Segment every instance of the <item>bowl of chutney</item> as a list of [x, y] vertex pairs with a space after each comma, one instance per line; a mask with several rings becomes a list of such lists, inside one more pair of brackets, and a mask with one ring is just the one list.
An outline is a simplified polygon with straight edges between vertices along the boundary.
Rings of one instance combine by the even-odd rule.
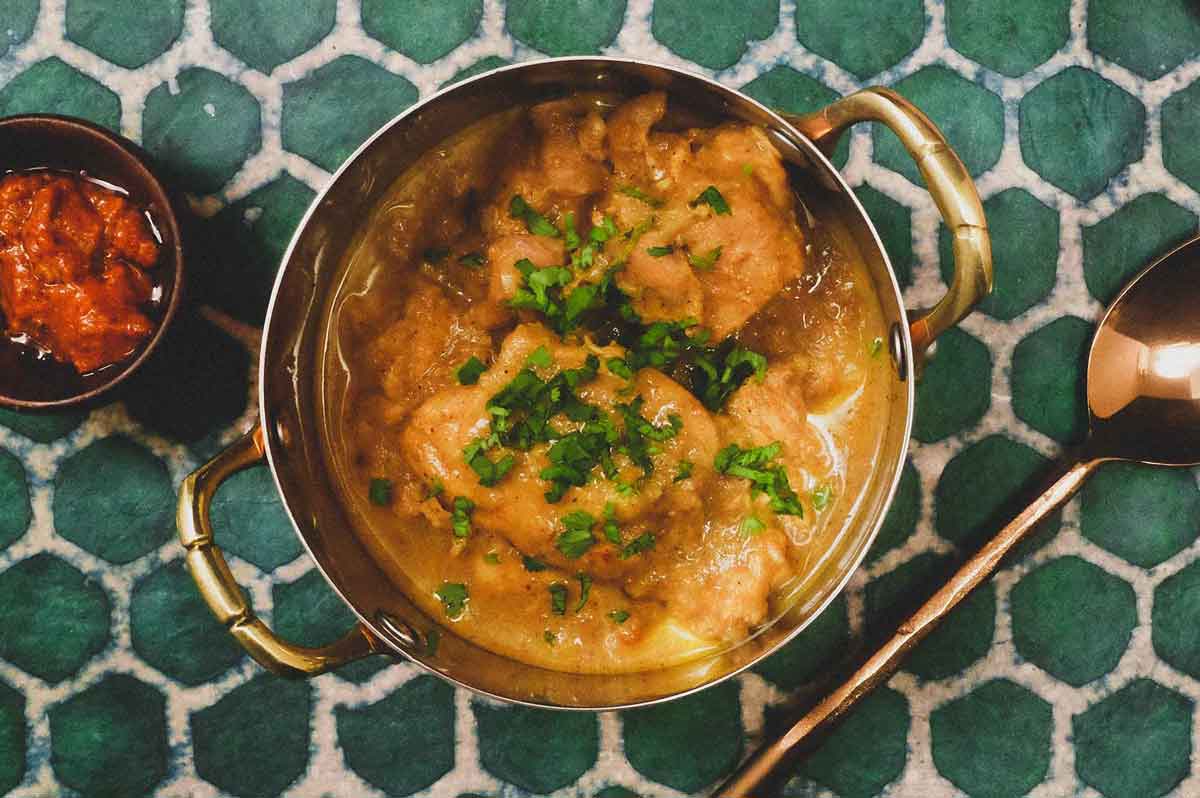
[[54, 115], [23, 115], [0, 119], [0, 406], [28, 411], [91, 404], [127, 380], [149, 357], [162, 338], [180, 302], [183, 262], [180, 231], [170, 195], [148, 164], [146, 155], [132, 142], [84, 120]]

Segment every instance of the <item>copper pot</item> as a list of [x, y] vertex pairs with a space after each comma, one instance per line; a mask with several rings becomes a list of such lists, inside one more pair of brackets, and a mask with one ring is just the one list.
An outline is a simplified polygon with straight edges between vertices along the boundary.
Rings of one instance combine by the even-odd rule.
[[[558, 708], [611, 710], [676, 698], [725, 679], [767, 657], [806, 627], [839, 593], [867, 551], [885, 517], [905, 461], [914, 406], [913, 380], [924, 354], [937, 336], [964, 317], [990, 290], [992, 279], [990, 244], [980, 201], [969, 174], [934, 125], [918, 110], [890, 89], [867, 88], [804, 117], [776, 113], [739, 92], [704, 77], [632, 59], [585, 57], [546, 60], [497, 69], [442, 90], [395, 117], [358, 149], [310, 206], [287, 251], [275, 285], [265, 324], [260, 365], [260, 420], [253, 430], [183, 481], [177, 522], [191, 572], [210, 608], [254, 658], [272, 672], [290, 676], [312, 676], [367, 656], [385, 653], [410, 660], [453, 683], [499, 699]], [[662, 88], [676, 101], [707, 114], [762, 125], [806, 180], [806, 198], [840, 216], [852, 234], [871, 275], [890, 334], [892, 408], [881, 454], [849, 524], [815, 574], [816, 587], [777, 621], [737, 647], [701, 660], [656, 671], [616, 675], [583, 675], [546, 670], [500, 656], [463, 639], [420, 610], [394, 585], [351, 529], [323, 460], [317, 414], [317, 346], [323, 309], [360, 223], [392, 183], [422, 154], [462, 128], [495, 112], [577, 91], [600, 89], [629, 95]], [[297, 533], [326, 579], [357, 616], [359, 624], [336, 642], [320, 648], [302, 648], [281, 639], [253, 613], [214, 540], [208, 514], [215, 489], [230, 473], [266, 460]], [[955, 276], [947, 293], [931, 310], [912, 317], [907, 310], [878, 234], [850, 188], [826, 157], [846, 127], [861, 121], [882, 122], [894, 131], [914, 158], [954, 240]], [[430, 643], [431, 631], [441, 638], [435, 652]]]

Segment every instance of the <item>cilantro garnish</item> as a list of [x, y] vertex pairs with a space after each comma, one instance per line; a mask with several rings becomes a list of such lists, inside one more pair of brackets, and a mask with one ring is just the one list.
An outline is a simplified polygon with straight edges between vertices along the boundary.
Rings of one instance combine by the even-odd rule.
[[564, 615], [566, 610], [566, 604], [568, 593], [568, 589], [566, 585], [560, 582], [554, 582], [547, 587], [550, 594], [551, 606], [552, 612], [557, 615]]
[[745, 450], [737, 444], [731, 444], [720, 451], [715, 457], [714, 467], [717, 472], [745, 479], [751, 482], [751, 496], [765, 494], [768, 498], [770, 507], [776, 514], [803, 516], [803, 508], [796, 493], [791, 487], [784, 466], [769, 463], [778, 456], [782, 448], [780, 442], [774, 442], [769, 445]]
[[749, 177], [753, 175], [755, 168], [753, 164], [746, 163], [742, 165], [742, 170], [743, 174]]
[[548, 566], [538, 559], [526, 555], [522, 555], [522, 564], [526, 571], [533, 573], [547, 570]]
[[723, 246], [719, 245], [702, 256], [695, 255], [688, 253], [688, 262], [692, 267], [701, 271], [707, 271], [711, 270], [719, 259], [723, 250]]
[[766, 528], [766, 524], [758, 518], [754, 516], [747, 516], [741, 523], [740, 530], [743, 535], [750, 536], [756, 535]]
[[818, 512], [823, 511], [828, 505], [832, 498], [832, 489], [830, 485], [824, 484], [813, 491], [811, 499], [814, 510]]
[[614, 622], [618, 624], [623, 624], [630, 617], [630, 613], [624, 610], [618, 609], [619, 610], [614, 610], [608, 613], [608, 617]]
[[630, 185], [618, 188], [618, 193], [625, 195], [638, 200], [654, 208], [660, 207], [664, 204], [664, 200], [652, 196], [635, 186]]
[[646, 251], [651, 257], [661, 257], [672, 254], [675, 248], [671, 245], [665, 245], [663, 246], [657, 246], [649, 247]]
[[767, 365], [766, 358], [758, 353], [740, 346], [731, 339], [726, 339], [722, 344], [714, 348], [706, 348], [696, 356], [694, 362], [696, 369], [692, 372], [691, 389], [706, 408], [716, 411], [723, 407], [732, 393], [753, 376], [760, 381], [764, 378]]
[[514, 195], [510, 201], [509, 212], [510, 218], [523, 219], [529, 232], [538, 235], [549, 237], [557, 237], [561, 235], [559, 230], [542, 215], [534, 209], [519, 195]]
[[625, 560], [654, 548], [656, 541], [655, 535], [649, 532], [645, 532], [624, 546], [621, 550], [619, 557], [621, 560]]
[[533, 351], [527, 359], [526, 365], [532, 367], [549, 368], [553, 363], [553, 359], [548, 349], [543, 344]]
[[588, 574], [582, 572], [578, 572], [575, 577], [580, 583], [580, 598], [574, 610], [577, 613], [581, 611], [588, 601], [593, 580]]
[[512, 468], [515, 464], [515, 457], [511, 454], [506, 454], [497, 461], [493, 461], [480, 450], [467, 461], [469, 466], [478, 476], [480, 485], [486, 487], [495, 487]]
[[710, 185], [693, 200], [689, 204], [690, 207], [696, 207], [701, 204], [708, 204], [717, 215], [727, 215], [731, 213], [730, 207], [721, 193], [715, 186]]
[[434, 594], [442, 601], [447, 616], [452, 619], [456, 619], [462, 615], [469, 600], [469, 594], [466, 584], [445, 582]]
[[611, 357], [606, 360], [605, 364], [609, 372], [625, 380], [631, 380], [634, 375], [628, 364], [623, 358], [617, 357]]
[[451, 517], [454, 534], [457, 538], [467, 538], [471, 531], [471, 523], [470, 519], [475, 507], [472, 501], [464, 497], [458, 496], [453, 500]]
[[425, 498], [435, 498], [441, 495], [444, 491], [444, 485], [440, 479], [435, 478], [425, 492]]
[[673, 479], [673, 482], [679, 482], [691, 477], [694, 465], [691, 461], [685, 460], [681, 460], [677, 463], [676, 472]]
[[875, 337], [868, 347], [868, 354], [873, 358], [878, 357], [883, 348], [883, 339], [879, 337]]
[[641, 415], [644, 401], [640, 395], [628, 404], [616, 404], [615, 408], [624, 421], [624, 433], [619, 451], [625, 455], [646, 474], [652, 473], [654, 468], [651, 458], [652, 452], [650, 442], [662, 442], [675, 437], [684, 424], [678, 415], [671, 414], [668, 419], [668, 423], [657, 427]]
[[423, 252], [423, 259], [432, 264], [438, 264], [445, 260], [450, 255], [450, 251], [449, 247], [440, 246], [427, 249]]
[[465, 385], [476, 385], [480, 377], [486, 371], [487, 366], [475, 356], [472, 356], [461, 366], [456, 371], [456, 376], [460, 384]]
[[581, 240], [575, 227], [575, 213], [572, 211], [566, 213], [563, 220], [564, 226], [564, 239], [567, 250], [574, 250], [580, 248]]
[[380, 506], [386, 506], [391, 504], [394, 492], [393, 483], [389, 480], [385, 478], [372, 478], [369, 484], [368, 496], [371, 503]]
[[551, 646], [555, 645], [557, 641], [557, 634], [548, 629], [545, 629], [543, 635], [543, 639], [545, 643]]
[[568, 514], [561, 519], [565, 530], [556, 538], [555, 546], [567, 559], [577, 559], [583, 556], [596, 542], [592, 529], [596, 520], [588, 513], [576, 510]]
[[607, 502], [604, 509], [604, 516], [605, 520], [602, 526], [603, 534], [608, 541], [616, 545], [621, 545], [622, 540], [619, 528], [616, 522], [615, 509], [615, 505], [611, 502]]
[[494, 565], [500, 563], [500, 557], [498, 553], [494, 551], [490, 551], [484, 554], [483, 559], [487, 564]]
[[465, 267], [472, 269], [477, 269], [482, 268], [486, 261], [485, 256], [479, 252], [471, 252], [463, 255], [458, 258], [458, 262]]

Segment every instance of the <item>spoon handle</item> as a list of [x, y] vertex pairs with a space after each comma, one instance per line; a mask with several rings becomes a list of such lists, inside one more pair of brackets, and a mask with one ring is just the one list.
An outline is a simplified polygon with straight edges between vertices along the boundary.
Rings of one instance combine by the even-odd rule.
[[945, 585], [921, 606], [875, 654], [844, 683], [813, 708], [774, 743], [760, 749], [714, 794], [714, 798], [760, 798], [769, 793], [764, 788], [779, 772], [780, 766], [814, 749], [821, 738], [859, 700], [892, 675], [910, 650], [935, 628], [970, 592], [991, 576], [1007, 553], [1039, 523], [1073, 496], [1100, 460], [1088, 459], [1074, 464], [1041, 495], [962, 566]]

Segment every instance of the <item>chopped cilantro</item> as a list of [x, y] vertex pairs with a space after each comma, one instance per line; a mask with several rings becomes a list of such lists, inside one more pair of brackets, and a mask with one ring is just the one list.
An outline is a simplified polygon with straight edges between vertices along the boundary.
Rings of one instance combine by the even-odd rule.
[[615, 510], [615, 505], [611, 502], [607, 502], [604, 509], [604, 522], [602, 527], [605, 538], [610, 542], [618, 546], [622, 544], [622, 538], [616, 521]]
[[656, 541], [656, 536], [649, 532], [645, 532], [624, 546], [621, 551], [619, 556], [621, 560], [625, 560], [654, 548]]
[[694, 362], [696, 368], [692, 373], [692, 391], [708, 409], [716, 411], [723, 407], [732, 393], [753, 376], [761, 381], [765, 375], [767, 361], [761, 354], [742, 347], [729, 338], [716, 348], [707, 348], [696, 356]]
[[490, 565], [495, 565], [500, 563], [500, 557], [498, 553], [494, 551], [490, 551], [484, 554], [483, 560]]
[[617, 236], [619, 232], [613, 219], [609, 216], [605, 215], [600, 224], [593, 227], [589, 233], [589, 238], [593, 243], [602, 244]]
[[657, 246], [649, 247], [646, 251], [651, 257], [661, 257], [672, 254], [675, 248], [671, 245], [665, 245], [663, 246]]
[[868, 352], [871, 357], [875, 358], [880, 354], [883, 348], [883, 339], [879, 337], [875, 337], [868, 347]]
[[693, 200], [688, 204], [692, 207], [696, 207], [701, 204], [708, 204], [717, 215], [727, 215], [731, 213], [730, 207], [723, 196], [715, 186], [710, 185]]
[[753, 175], [755, 168], [753, 164], [746, 163], [742, 165], [742, 171], [744, 175], [749, 176]]
[[618, 624], [622, 624], [627, 621], [630, 615], [626, 610], [618, 609], [608, 613], [608, 617], [614, 622]]
[[526, 365], [532, 367], [548, 368], [554, 363], [553, 359], [548, 349], [543, 344], [533, 351], [527, 359]]
[[460, 256], [457, 261], [465, 267], [472, 269], [477, 269], [482, 268], [486, 261], [485, 256], [479, 252], [471, 252]]
[[566, 605], [568, 593], [568, 588], [564, 583], [558, 582], [549, 584], [548, 589], [550, 594], [551, 608], [552, 612], [557, 615], [564, 615], [566, 610]]
[[568, 514], [561, 519], [565, 530], [556, 537], [555, 546], [567, 559], [577, 559], [583, 556], [596, 542], [592, 529], [596, 520], [588, 513], [576, 510]]
[[691, 266], [701, 271], [708, 271], [712, 269], [720, 258], [723, 248], [719, 245], [702, 256], [695, 255], [688, 253], [688, 261]]
[[434, 594], [442, 601], [447, 616], [452, 619], [456, 619], [462, 615], [469, 600], [469, 594], [466, 584], [445, 582]]
[[581, 240], [576, 228], [574, 211], [569, 211], [564, 216], [564, 239], [567, 250], [572, 251], [578, 249], [581, 244]]
[[654, 208], [660, 207], [664, 204], [664, 200], [652, 196], [635, 186], [630, 185], [619, 188], [617, 192], [638, 200]]
[[679, 482], [691, 477], [694, 465], [690, 460], [681, 460], [677, 463], [676, 472], [672, 482]]
[[515, 464], [515, 457], [511, 454], [506, 454], [497, 461], [493, 461], [481, 451], [476, 453], [467, 461], [469, 466], [478, 476], [480, 485], [486, 487], [493, 487], [499, 483]]
[[778, 441], [765, 446], [745, 450], [735, 443], [724, 448], [716, 455], [714, 466], [717, 472], [745, 479], [751, 482], [751, 496], [765, 494], [768, 498], [770, 507], [776, 514], [803, 516], [803, 508], [796, 493], [791, 487], [784, 466], [769, 463], [778, 456], [782, 447]]
[[452, 505], [452, 526], [455, 537], [460, 538], [467, 538], [471, 531], [471, 523], [470, 518], [475, 508], [474, 502], [466, 498], [459, 496], [454, 499]]
[[620, 496], [630, 497], [636, 495], [638, 492], [637, 486], [619, 479], [615, 479], [614, 482], [615, 488]]
[[514, 195], [510, 201], [509, 216], [515, 219], [523, 219], [529, 232], [538, 235], [549, 237], [560, 237], [560, 231], [541, 214], [534, 209], [519, 195]]
[[533, 573], [547, 570], [548, 566], [538, 559], [526, 555], [522, 555], [522, 564], [526, 571]]
[[425, 498], [435, 498], [441, 495], [444, 491], [444, 485], [440, 479], [435, 478], [425, 492]]
[[449, 256], [450, 252], [449, 248], [441, 246], [426, 249], [423, 253], [423, 259], [432, 264], [437, 264], [442, 262]]
[[832, 489], [830, 485], [824, 484], [813, 491], [811, 500], [814, 510], [819, 512], [825, 510], [832, 498]]
[[656, 452], [649, 442], [662, 442], [675, 437], [683, 425], [679, 415], [671, 414], [668, 418], [668, 423], [657, 427], [641, 415], [644, 401], [640, 395], [628, 404], [616, 404], [615, 408], [624, 421], [624, 434], [618, 450], [625, 455], [647, 475], [653, 472], [654, 466], [650, 456]]
[[634, 375], [628, 364], [623, 358], [617, 357], [611, 357], [606, 360], [605, 364], [609, 372], [625, 380], [631, 380]]
[[557, 635], [549, 629], [545, 629], [543, 635], [543, 639], [545, 643], [552, 646], [556, 644], [557, 640]]
[[748, 516], [741, 522], [740, 531], [743, 535], [750, 536], [758, 534], [766, 527], [765, 523], [755, 516]]
[[393, 499], [394, 490], [392, 481], [385, 478], [372, 478], [369, 484], [368, 496], [371, 503], [380, 506], [385, 506], [390, 505]]
[[480, 377], [486, 370], [487, 366], [475, 356], [471, 356], [456, 372], [456, 376], [460, 384], [465, 385], [476, 385]]
[[593, 580], [588, 574], [582, 572], [578, 572], [575, 577], [580, 583], [580, 598], [574, 610], [577, 613], [581, 611], [588, 601]]

